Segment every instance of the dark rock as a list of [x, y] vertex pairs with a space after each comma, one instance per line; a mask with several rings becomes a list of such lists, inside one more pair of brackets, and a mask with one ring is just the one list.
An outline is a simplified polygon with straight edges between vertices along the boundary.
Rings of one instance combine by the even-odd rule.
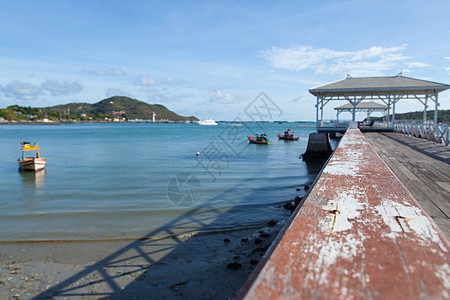
[[253, 250], [252, 253], [256, 253], [260, 252], [261, 253], [265, 253], [267, 250], [269, 246], [264, 246], [266, 247], [259, 247]]
[[174, 284], [169, 287], [172, 289], [174, 289], [178, 287], [179, 286], [185, 285], [190, 281], [188, 280], [184, 280], [186, 281], [182, 281]]
[[296, 196], [295, 199], [295, 206], [299, 206], [297, 205], [302, 201], [303, 197]]
[[258, 238], [257, 237], [254, 241], [255, 244], [261, 244], [262, 242], [262, 240]]
[[248, 238], [243, 238], [242, 237], [241, 242], [247, 242], [248, 240]]
[[289, 202], [283, 205], [283, 207], [284, 209], [288, 210], [292, 210], [293, 206], [291, 202]]
[[305, 192], [306, 191], [310, 189], [310, 186], [309, 185], [305, 185], [304, 188]]
[[225, 244], [226, 243], [230, 242], [230, 239], [226, 238], [224, 240]]
[[277, 223], [276, 221], [272, 220], [270, 221], [269, 221], [267, 225], [271, 227], [275, 226]]
[[271, 234], [267, 233], [264, 232], [260, 234], [261, 239], [262, 238], [267, 238], [271, 236], [269, 235]]
[[226, 267], [227, 269], [236, 270], [240, 269], [242, 266], [243, 265], [237, 262], [232, 262], [234, 263], [229, 263]]
[[238, 260], [240, 257], [236, 255], [236, 256], [233, 257], [234, 260]]
[[296, 191], [300, 191], [300, 188], [297, 188]]
[[250, 262], [251, 265], [255, 265], [258, 264], [258, 261], [253, 259], [251, 259]]

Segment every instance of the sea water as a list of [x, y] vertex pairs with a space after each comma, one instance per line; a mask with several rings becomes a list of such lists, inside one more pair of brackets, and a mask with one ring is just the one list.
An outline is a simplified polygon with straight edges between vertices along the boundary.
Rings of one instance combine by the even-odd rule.
[[[282, 208], [282, 204], [304, 194], [304, 186], [313, 181], [321, 166], [316, 164], [307, 164], [298, 157], [306, 150], [308, 135], [315, 130], [295, 123], [245, 123], [235, 126], [225, 123], [218, 126], [202, 126], [194, 124], [177, 124], [173, 123], [107, 124], [98, 123], [54, 125], [0, 125], [0, 241], [71, 240], [86, 240], [156, 238], [174, 235], [241, 229], [262, 226], [271, 220], [285, 219], [289, 213]], [[45, 170], [37, 172], [24, 172], [19, 170], [17, 160], [20, 155], [22, 141], [37, 142], [41, 150], [41, 157], [48, 159]], [[273, 141], [273, 145], [257, 145], [248, 143], [247, 135], [253, 135], [258, 132], [265, 132]], [[294, 130], [300, 141], [279, 141], [276, 134], [289, 129]]]

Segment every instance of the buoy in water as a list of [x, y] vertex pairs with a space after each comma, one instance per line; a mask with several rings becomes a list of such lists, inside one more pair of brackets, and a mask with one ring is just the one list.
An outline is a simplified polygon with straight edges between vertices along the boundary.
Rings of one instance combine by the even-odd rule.
[[199, 156], [200, 154], [200, 152], [196, 152], [196, 156]]

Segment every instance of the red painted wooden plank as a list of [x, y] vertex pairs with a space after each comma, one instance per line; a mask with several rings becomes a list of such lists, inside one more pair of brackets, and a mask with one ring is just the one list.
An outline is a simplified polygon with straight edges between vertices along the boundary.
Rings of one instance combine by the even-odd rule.
[[409, 192], [376, 153], [358, 129], [349, 129], [301, 207], [291, 219], [289, 223], [241, 291], [237, 298], [252, 299], [349, 299], [358, 298], [391, 299], [450, 299], [449, 242]]

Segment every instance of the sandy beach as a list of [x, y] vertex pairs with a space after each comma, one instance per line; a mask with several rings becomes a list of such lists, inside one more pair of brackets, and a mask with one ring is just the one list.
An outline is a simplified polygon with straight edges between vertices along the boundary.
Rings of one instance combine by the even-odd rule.
[[0, 298], [7, 299], [60, 298], [95, 299], [101, 298], [122, 299], [188, 298], [195, 299], [229, 299], [234, 297], [266, 251], [289, 216], [289, 210], [285, 210], [285, 219], [271, 222], [264, 227], [209, 234], [188, 235], [162, 239], [91, 242], [63, 242], [5, 243], [1, 244]]

